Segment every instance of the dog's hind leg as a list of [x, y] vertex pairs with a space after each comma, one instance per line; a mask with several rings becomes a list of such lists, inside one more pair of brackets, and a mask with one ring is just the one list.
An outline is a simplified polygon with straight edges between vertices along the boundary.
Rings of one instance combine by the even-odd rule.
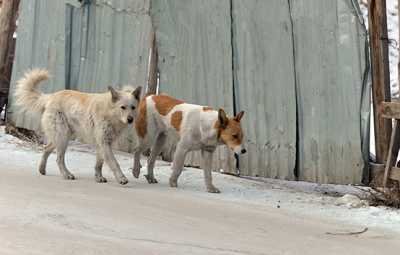
[[99, 148], [97, 148], [96, 152], [96, 156], [95, 173], [95, 181], [99, 183], [103, 183], [107, 182], [107, 180], [102, 174], [102, 169], [104, 161], [103, 157], [102, 156]]
[[147, 175], [145, 175], [146, 179], [147, 179], [148, 183], [152, 184], [153, 183], [157, 183], [157, 181], [154, 177], [154, 167], [157, 156], [159, 155], [166, 141], [167, 136], [166, 135], [165, 133], [160, 133], [157, 138], [156, 141], [152, 147], [150, 155], [148, 159], [147, 169], [148, 171]]
[[204, 170], [203, 168], [205, 184], [208, 192], [213, 193], [220, 193], [219, 189], [215, 187], [212, 183], [212, 166], [213, 152], [211, 151], [203, 150], [201, 151], [202, 155], [203, 164]]
[[177, 181], [183, 169], [184, 165], [185, 158], [188, 151], [187, 149], [183, 148], [182, 143], [178, 143], [174, 156], [174, 161], [173, 159], [172, 167], [173, 171], [169, 180], [170, 187], [177, 187]]
[[38, 170], [40, 174], [44, 175], [46, 174], [46, 170], [47, 160], [49, 156], [53, 151], [55, 148], [54, 144], [50, 142], [45, 146], [44, 151], [41, 160], [39, 164]]
[[59, 138], [56, 144], [57, 158], [57, 162], [60, 172], [63, 176], [64, 179], [70, 180], [74, 180], [75, 178], [73, 174], [68, 170], [65, 164], [65, 153], [68, 146], [69, 137], [66, 135], [63, 137], [62, 138], [60, 134], [59, 137]]

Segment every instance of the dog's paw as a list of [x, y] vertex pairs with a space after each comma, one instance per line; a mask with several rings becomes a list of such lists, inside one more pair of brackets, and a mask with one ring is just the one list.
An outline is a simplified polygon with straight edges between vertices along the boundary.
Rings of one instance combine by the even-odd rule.
[[122, 176], [118, 179], [118, 183], [122, 185], [124, 185], [128, 183], [128, 179], [124, 176]]
[[137, 169], [133, 168], [132, 170], [132, 174], [135, 178], [139, 178], [140, 172], [140, 167]]
[[220, 190], [214, 186], [209, 186], [211, 187], [207, 187], [207, 192], [212, 193], [220, 193]]
[[107, 181], [107, 179], [105, 177], [101, 176], [95, 176], [95, 181], [99, 183], [106, 183]]
[[177, 180], [175, 179], [170, 178], [169, 181], [170, 187], [172, 187], [176, 188], [178, 185], [177, 184]]
[[46, 175], [46, 169], [44, 168], [39, 168], [39, 170], [38, 170], [41, 175]]
[[157, 178], [156, 180], [153, 176], [145, 175], [144, 175], [147, 180], [149, 184], [153, 184], [158, 183]]
[[75, 180], [75, 176], [74, 175], [70, 173], [67, 173], [63, 175], [63, 178], [66, 180]]

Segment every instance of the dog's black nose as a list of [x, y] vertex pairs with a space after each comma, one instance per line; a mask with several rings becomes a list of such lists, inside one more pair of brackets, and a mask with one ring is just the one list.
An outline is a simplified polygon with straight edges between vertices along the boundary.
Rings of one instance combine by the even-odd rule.
[[245, 154], [247, 151], [246, 149], [242, 149], [241, 152], [241, 154]]
[[133, 117], [129, 116], [127, 119], [128, 123], [132, 123], [133, 121]]

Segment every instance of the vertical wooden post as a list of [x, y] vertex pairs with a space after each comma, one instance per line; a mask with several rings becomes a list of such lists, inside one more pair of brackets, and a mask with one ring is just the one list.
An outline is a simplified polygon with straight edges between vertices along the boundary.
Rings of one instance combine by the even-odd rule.
[[15, 30], [15, 24], [16, 16], [19, 4], [19, 0], [6, 0], [2, 2], [0, 14], [0, 67], [2, 67], [7, 61], [10, 43], [12, 41], [12, 37]]
[[150, 49], [149, 72], [148, 83], [148, 89], [147, 94], [156, 94], [157, 90], [158, 67], [158, 52], [156, 42], [156, 35], [153, 27], [151, 34], [151, 37], [150, 44], [151, 42]]
[[383, 180], [383, 188], [386, 189], [388, 177], [391, 169], [393, 165], [393, 157], [392, 159], [393, 153], [393, 148], [395, 141], [396, 137], [396, 133], [398, 125], [399, 120], [396, 119], [395, 121], [394, 128], [393, 133], [392, 131], [389, 147], [389, 151], [388, 156], [386, 162]]
[[13, 38], [13, 34], [16, 28], [16, 22], [19, 4], [20, 0], [1, 0], [0, 21], [0, 112], [1, 114], [4, 105], [6, 104], [7, 100], [10, 82], [12, 65], [13, 59], [13, 55], [15, 47], [15, 41]]
[[390, 139], [392, 127], [391, 120], [382, 118], [378, 112], [379, 104], [384, 101], [390, 101], [391, 96], [390, 93], [390, 79], [389, 68], [388, 45], [387, 20], [386, 11], [386, 0], [369, 0], [369, 23], [371, 50], [372, 72], [372, 89], [374, 113], [376, 158], [378, 163], [383, 163], [387, 157], [388, 153], [388, 147]]

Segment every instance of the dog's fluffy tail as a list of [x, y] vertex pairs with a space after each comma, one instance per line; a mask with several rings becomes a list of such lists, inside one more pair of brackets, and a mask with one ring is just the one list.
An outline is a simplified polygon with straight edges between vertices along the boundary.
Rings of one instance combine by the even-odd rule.
[[37, 85], [41, 82], [49, 78], [49, 74], [47, 70], [43, 69], [34, 69], [25, 73], [23, 78], [22, 78], [17, 82], [16, 89], [14, 94], [16, 99], [16, 104], [21, 110], [26, 111], [30, 111], [38, 112], [42, 113], [44, 111], [47, 97], [48, 96], [37, 90]]

